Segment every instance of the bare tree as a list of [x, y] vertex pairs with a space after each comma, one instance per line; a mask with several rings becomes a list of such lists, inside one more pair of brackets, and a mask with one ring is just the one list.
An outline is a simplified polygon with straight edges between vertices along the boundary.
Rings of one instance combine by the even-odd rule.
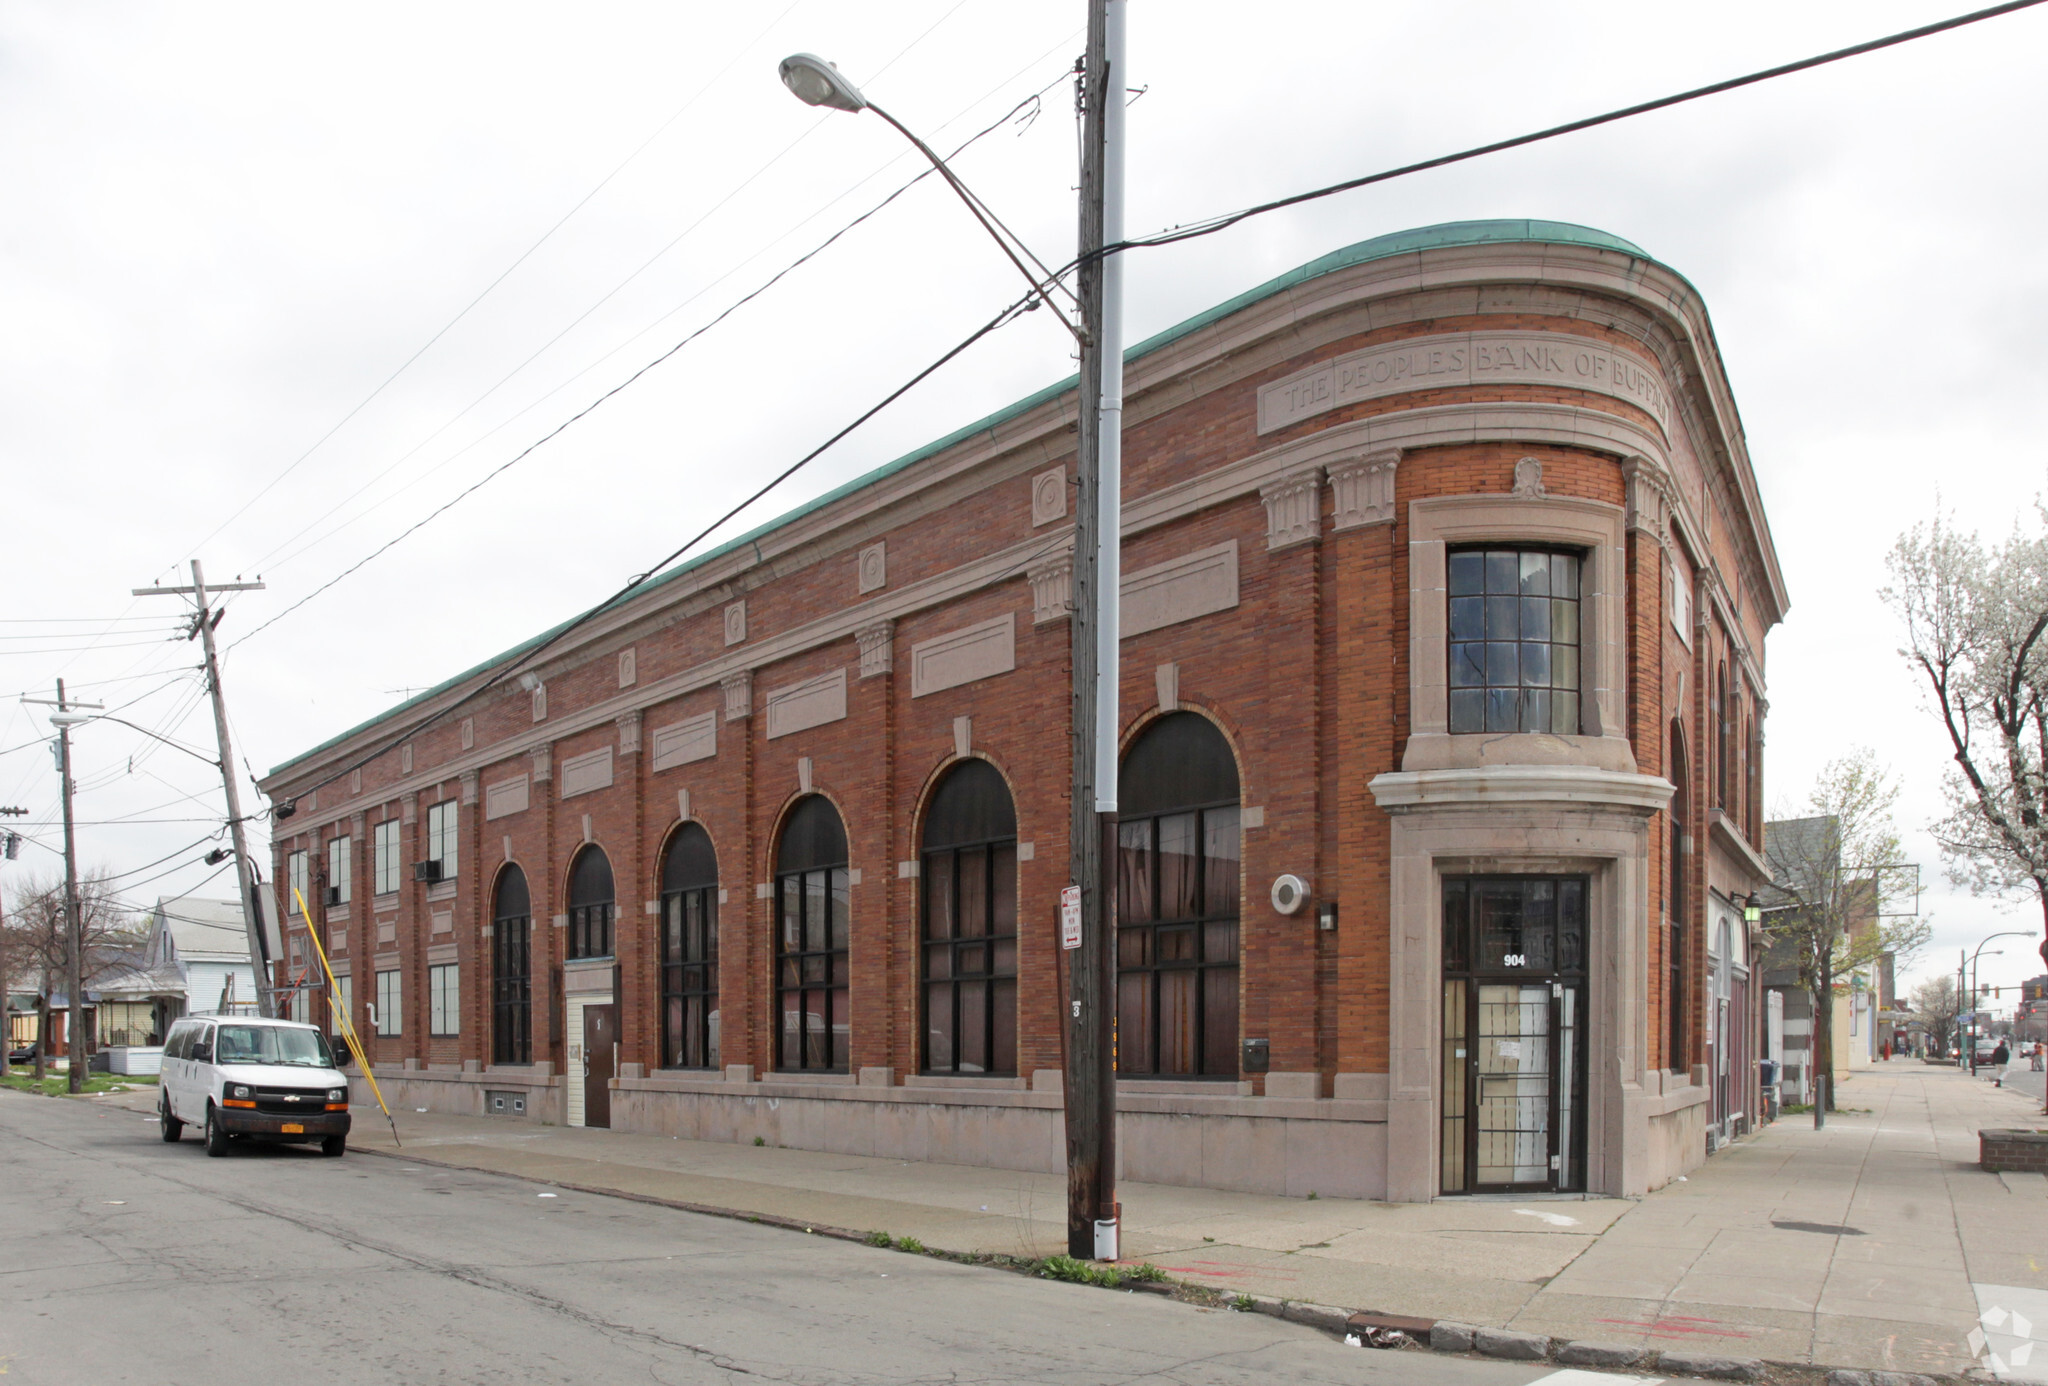
[[[47, 1074], [52, 997], [66, 978], [72, 944], [62, 876], [28, 876], [17, 886], [4, 920], [5, 947], [10, 963], [6, 971], [34, 984], [38, 1021], [34, 1076], [39, 1083]], [[80, 876], [78, 889], [82, 927], [81, 975], [88, 986], [109, 970], [134, 942], [126, 912], [103, 869]], [[69, 1036], [67, 1046], [73, 1066], [83, 1063], [89, 1038], [82, 1034]]]
[[1774, 874], [1773, 907], [1765, 912], [1765, 933], [1789, 948], [1812, 1006], [1813, 1115], [1816, 1128], [1824, 1127], [1826, 1113], [1834, 1107], [1832, 1009], [1837, 986], [1858, 968], [1890, 954], [1901, 960], [1925, 944], [1930, 928], [1917, 918], [1894, 918], [1886, 892], [1904, 858], [1891, 814], [1899, 791], [1896, 783], [1868, 749], [1859, 749], [1824, 766], [1808, 796], [1809, 817], [1771, 821], [1766, 830], [1766, 853]]
[[1949, 879], [1975, 893], [2031, 898], [2042, 911], [2045, 935], [2038, 949], [2048, 963], [2048, 512], [2036, 504], [2036, 534], [2016, 532], [2002, 544], [1987, 548], [1975, 534], [1962, 534], [1946, 516], [1901, 536], [1888, 560], [1892, 582], [1881, 594], [1903, 622], [1908, 644], [1899, 652], [1920, 675], [1950, 743], [1954, 763], [1945, 777], [1946, 814], [1932, 829], [1947, 858]]
[[1945, 973], [1915, 986], [1911, 998], [1918, 1020], [1926, 1035], [1930, 1052], [1945, 1058], [1958, 1033], [1957, 1017], [1962, 1007], [1954, 978]]

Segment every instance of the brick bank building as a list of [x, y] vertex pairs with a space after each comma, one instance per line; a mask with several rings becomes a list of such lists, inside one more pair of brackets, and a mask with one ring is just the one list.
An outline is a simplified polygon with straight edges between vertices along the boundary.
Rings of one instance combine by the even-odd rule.
[[[1439, 226], [1355, 244], [1256, 288], [1132, 349], [1127, 378], [1117, 1013], [1121, 1166], [1128, 1180], [1411, 1201], [1501, 1188], [1641, 1193], [1692, 1167], [1754, 1119], [1757, 1022], [1740, 898], [1760, 887], [1763, 642], [1788, 600], [1706, 308], [1689, 282], [1622, 239], [1570, 224], [1506, 221]], [[944, 438], [657, 580], [531, 659], [515, 649], [275, 769], [263, 788], [297, 810], [275, 840], [277, 880], [302, 882], [380, 1076], [405, 1105], [722, 1140], [1034, 1170], [1062, 1169], [1059, 890], [1066, 882], [1073, 393], [1067, 381]], [[511, 664], [524, 671], [408, 741], [397, 734]], [[1271, 886], [1283, 874], [1307, 882], [1307, 898], [1283, 913]], [[305, 919], [292, 915], [289, 973], [306, 964]]]

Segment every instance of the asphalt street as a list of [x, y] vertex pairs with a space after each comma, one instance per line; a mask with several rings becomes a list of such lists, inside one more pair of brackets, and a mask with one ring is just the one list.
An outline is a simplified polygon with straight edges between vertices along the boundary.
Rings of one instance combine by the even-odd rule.
[[1144, 1296], [1073, 1286], [612, 1198], [544, 1189], [514, 1178], [431, 1169], [358, 1152], [332, 1161], [307, 1148], [256, 1148], [209, 1160], [195, 1139], [165, 1146], [153, 1120], [112, 1105], [0, 1091], [0, 1296], [0, 1373], [12, 1383], [273, 1383], [297, 1378], [337, 1382], [715, 1382], [858, 1383], [967, 1382], [1341, 1383], [1497, 1386], [1589, 1378], [1538, 1366], [1352, 1348], [1304, 1326]]

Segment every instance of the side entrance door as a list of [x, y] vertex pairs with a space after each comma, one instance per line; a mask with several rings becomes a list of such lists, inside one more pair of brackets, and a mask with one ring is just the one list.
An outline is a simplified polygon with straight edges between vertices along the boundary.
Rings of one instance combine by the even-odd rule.
[[1584, 1102], [1586, 981], [1585, 936], [1587, 878], [1572, 876], [1473, 876], [1445, 878], [1444, 901], [1441, 1189], [1444, 1193], [1582, 1191], [1586, 1179]]
[[583, 1006], [582, 1010], [583, 1094], [583, 1125], [609, 1128], [609, 1081], [615, 1076], [618, 1035], [618, 1007], [616, 1003]]

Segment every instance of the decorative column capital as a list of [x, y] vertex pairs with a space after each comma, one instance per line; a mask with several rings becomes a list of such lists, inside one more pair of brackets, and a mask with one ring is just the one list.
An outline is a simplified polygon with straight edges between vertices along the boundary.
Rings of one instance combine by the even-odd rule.
[[546, 783], [552, 781], [553, 745], [550, 741], [534, 748], [529, 752], [531, 764], [531, 773], [533, 781], [537, 783]]
[[1035, 625], [1063, 620], [1070, 616], [1073, 609], [1073, 577], [1074, 559], [1071, 551], [1064, 551], [1029, 567], [1026, 572], [1033, 593], [1033, 617]]
[[1629, 531], [1651, 533], [1663, 544], [1669, 541], [1670, 521], [1675, 508], [1674, 496], [1669, 479], [1662, 468], [1647, 458], [1638, 455], [1626, 458], [1621, 465], [1626, 491], [1626, 525]]
[[641, 750], [642, 712], [636, 709], [623, 714], [616, 719], [618, 730], [618, 752], [622, 755], [636, 754]]
[[724, 719], [728, 722], [750, 717], [752, 708], [752, 691], [753, 677], [751, 671], [742, 671], [725, 677], [720, 683], [724, 694]]
[[462, 773], [460, 777], [461, 792], [461, 803], [466, 806], [474, 805], [478, 801], [479, 772], [471, 770]]
[[1390, 523], [1395, 519], [1395, 481], [1401, 454], [1399, 448], [1365, 454], [1330, 465], [1327, 470], [1333, 494], [1333, 529], [1341, 530], [1373, 524]]
[[859, 649], [859, 677], [866, 678], [892, 673], [893, 667], [893, 621], [884, 619], [858, 629], [856, 633]]
[[1267, 546], [1270, 551], [1318, 540], [1321, 532], [1320, 489], [1323, 472], [1319, 465], [1292, 472], [1262, 486], [1259, 493], [1267, 512]]

